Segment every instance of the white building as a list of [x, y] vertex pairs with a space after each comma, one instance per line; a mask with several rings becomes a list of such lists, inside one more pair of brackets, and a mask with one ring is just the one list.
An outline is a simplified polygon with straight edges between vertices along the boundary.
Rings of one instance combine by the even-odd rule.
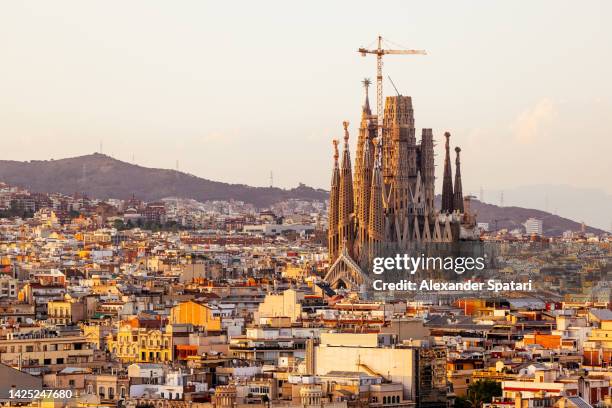
[[251, 234], [259, 234], [269, 236], [279, 235], [285, 232], [295, 232], [300, 234], [311, 233], [314, 231], [315, 227], [312, 225], [288, 224], [261, 224], [257, 225], [245, 225], [243, 228], [243, 232]]
[[0, 278], [0, 298], [7, 298], [14, 299], [17, 297], [18, 287], [18, 279], [13, 278], [7, 275], [2, 275]]
[[402, 384], [403, 390], [403, 399], [412, 400], [416, 397], [417, 367], [417, 349], [406, 347], [393, 347], [385, 346], [385, 336], [376, 333], [368, 334], [340, 333], [322, 333], [320, 345], [315, 348], [315, 375], [324, 376], [331, 372], [344, 371], [348, 372], [356, 370], [382, 377], [391, 382]]
[[542, 236], [543, 232], [543, 221], [539, 219], [534, 218], [530, 218], [526, 220], [526, 222], [522, 225], [524, 225], [526, 232], [527, 235], [534, 235]]

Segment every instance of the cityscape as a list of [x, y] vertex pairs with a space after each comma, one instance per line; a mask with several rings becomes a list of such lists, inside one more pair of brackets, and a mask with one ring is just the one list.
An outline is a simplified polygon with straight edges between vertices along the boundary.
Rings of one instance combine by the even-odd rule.
[[[349, 74], [338, 87], [352, 87], [335, 127], [323, 135], [326, 148], [311, 152], [282, 151], [263, 134], [258, 141], [241, 139], [253, 152], [246, 159], [234, 151], [218, 148], [216, 137], [198, 158], [219, 167], [209, 180], [179, 169], [179, 157], [173, 169], [141, 165], [105, 151], [101, 140], [97, 152], [70, 157], [71, 146], [62, 139], [66, 155], [39, 160], [32, 145], [22, 149], [34, 157], [26, 160], [0, 151], [0, 407], [244, 408], [612, 408], [612, 233], [597, 225], [539, 209], [503, 204], [503, 186], [489, 181], [507, 176], [504, 169], [477, 158], [487, 147], [454, 122], [417, 125], [417, 117], [430, 121], [438, 114], [426, 97], [403, 94], [386, 69], [430, 56], [427, 50], [408, 49], [378, 35], [371, 45], [351, 50], [368, 62], [359, 83]], [[251, 163], [254, 169], [274, 167], [278, 175], [300, 171], [301, 155], [313, 161], [305, 172], [324, 172], [328, 186], [300, 184], [292, 189], [275, 186], [272, 171], [266, 187], [223, 181], [227, 175], [216, 160], [220, 157], [234, 167]], [[500, 200], [471, 192], [483, 179], [502, 192]], [[513, 161], [518, 174], [530, 165], [496, 152], [495, 162]], [[159, 139], [147, 136], [137, 153], [145, 157]], [[240, 117], [240, 103], [225, 107]], [[87, 144], [93, 139], [79, 134], [78, 141]], [[19, 115], [0, 104], [9, 117]], [[307, 114], [329, 115], [322, 108]], [[176, 99], [182, 110], [192, 106]], [[535, 123], [526, 132], [539, 133]], [[274, 87], [285, 87], [280, 78]]]
[[[387, 97], [387, 111], [401, 119], [383, 128], [394, 153], [385, 179], [375, 121], [365, 97], [353, 183], [347, 122], [341, 165], [337, 144], [333, 159], [331, 192], [328, 200], [287, 199], [263, 208], [239, 200], [200, 201], [177, 197], [147, 203], [134, 196], [129, 199], [95, 199], [84, 194], [42, 193], [0, 183], [0, 376], [2, 401], [7, 406], [192, 407], [276, 406], [281, 407], [465, 407], [610, 406], [612, 371], [612, 236], [579, 229], [554, 236], [543, 235], [543, 220], [528, 218], [521, 229], [496, 228], [478, 221], [470, 206], [478, 198], [462, 195], [459, 147], [451, 170], [450, 133], [445, 133], [443, 187], [440, 210], [436, 209], [433, 179], [434, 136], [425, 128], [421, 143], [415, 147], [410, 97]], [[472, 241], [497, 247], [488, 275], [504, 281], [533, 282], [533, 290], [490, 292], [443, 290], [411, 293], [408, 297], [376, 299], [362, 289], [372, 260], [386, 246], [405, 253], [413, 243], [447, 245]], [[385, 199], [387, 185], [395, 195], [393, 201]], [[412, 159], [397, 156], [412, 151]], [[400, 179], [395, 169], [408, 172]], [[406, 143], [403, 150], [392, 143]]]

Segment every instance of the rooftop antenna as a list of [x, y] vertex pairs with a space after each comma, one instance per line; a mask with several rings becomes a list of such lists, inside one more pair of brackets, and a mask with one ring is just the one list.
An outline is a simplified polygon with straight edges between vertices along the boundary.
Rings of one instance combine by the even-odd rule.
[[391, 78], [389, 75], [388, 78], [390, 82], [395, 90], [398, 96], [402, 96], [401, 95], [398, 90]]
[[273, 188], [273, 173], [274, 172], [270, 171], [269, 182], [270, 180], [270, 188]]

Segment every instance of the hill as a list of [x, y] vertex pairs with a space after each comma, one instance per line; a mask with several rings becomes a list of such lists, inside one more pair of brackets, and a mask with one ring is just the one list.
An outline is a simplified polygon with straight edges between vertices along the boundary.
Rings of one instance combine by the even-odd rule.
[[0, 180], [12, 185], [23, 187], [33, 192], [58, 192], [66, 194], [85, 193], [94, 198], [108, 198], [129, 199], [133, 195], [145, 201], [152, 201], [171, 196], [190, 198], [200, 201], [213, 200], [239, 200], [251, 203], [259, 207], [264, 207], [281, 200], [291, 199], [324, 200], [328, 194], [325, 190], [312, 188], [302, 184], [292, 189], [253, 187], [241, 184], [231, 184], [213, 181], [178, 171], [165, 169], [149, 168], [121, 161], [99, 153], [66, 159], [22, 162], [16, 161], [0, 161]]
[[[556, 215], [541, 210], [511, 206], [506, 206], [502, 207], [495, 205], [482, 202], [476, 199], [472, 199], [472, 209], [477, 215], [478, 222], [482, 222], [489, 223], [490, 230], [523, 228], [523, 223], [529, 218], [535, 218], [543, 220], [544, 235], [549, 236], [559, 236], [567, 230], [576, 231], [581, 231], [581, 223]], [[600, 235], [606, 231], [587, 226], [585, 231]], [[438, 195], [437, 200], [439, 206], [439, 197]]]
[[[322, 189], [315, 189], [302, 184], [292, 189], [253, 187], [241, 184], [232, 184], [213, 181], [178, 171], [165, 169], [149, 168], [121, 161], [102, 154], [96, 153], [78, 157], [54, 160], [20, 162], [16, 161], [0, 161], [0, 181], [26, 188], [33, 192], [58, 192], [66, 194], [85, 193], [92, 197], [101, 199], [110, 198], [129, 199], [134, 194], [137, 198], [147, 201], [153, 201], [172, 196], [195, 199], [199, 201], [235, 199], [251, 203], [261, 208], [285, 199], [325, 200], [329, 193]], [[472, 204], [473, 210], [477, 213], [479, 222], [488, 222], [491, 229], [518, 228], [530, 217], [542, 219], [545, 235], [561, 235], [565, 230], [579, 231], [581, 227], [580, 223], [541, 210], [511, 206], [500, 207], [473, 199]], [[605, 231], [587, 226], [587, 232], [600, 234]], [[440, 207], [440, 197], [436, 196], [436, 206]]]

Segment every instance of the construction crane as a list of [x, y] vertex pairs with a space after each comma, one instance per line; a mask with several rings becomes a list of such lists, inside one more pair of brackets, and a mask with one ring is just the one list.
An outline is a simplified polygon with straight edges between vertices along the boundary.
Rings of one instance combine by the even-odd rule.
[[382, 125], [383, 117], [382, 119], [383, 107], [383, 79], [382, 68], [383, 64], [382, 57], [389, 54], [398, 55], [426, 55], [426, 50], [416, 50], [406, 49], [402, 50], [398, 49], [383, 49], [383, 38], [379, 35], [377, 42], [378, 45], [376, 49], [359, 48], [358, 51], [364, 57], [368, 54], [373, 54], [377, 56], [377, 108], [376, 112], [377, 116], [377, 134], [380, 141], [382, 141]]

